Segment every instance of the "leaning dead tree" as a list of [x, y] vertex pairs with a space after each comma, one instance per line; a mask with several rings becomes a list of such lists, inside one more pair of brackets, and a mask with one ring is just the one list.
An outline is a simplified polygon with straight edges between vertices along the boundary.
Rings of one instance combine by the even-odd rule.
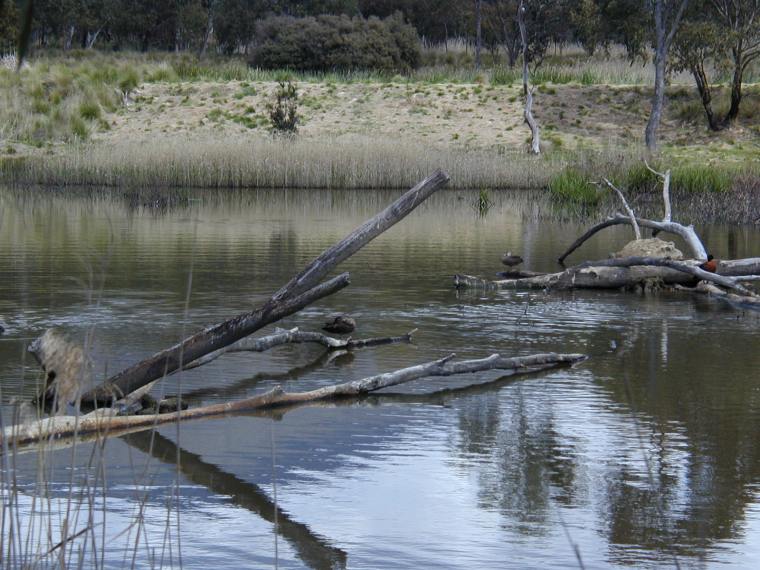
[[[172, 347], [161, 351], [115, 375], [81, 395], [79, 401], [96, 407], [92, 413], [81, 415], [48, 417], [8, 428], [2, 434], [2, 444], [26, 444], [42, 440], [89, 435], [100, 436], [148, 428], [163, 423], [228, 413], [295, 405], [302, 403], [358, 396], [427, 376], [447, 376], [493, 370], [504, 370], [516, 373], [539, 370], [583, 361], [584, 355], [545, 354], [521, 358], [506, 358], [496, 355], [480, 360], [453, 362], [453, 355], [440, 360], [352, 382], [325, 387], [307, 392], [285, 393], [278, 387], [265, 394], [242, 400], [182, 410], [181, 401], [173, 412], [130, 416], [131, 406], [147, 394], [156, 382], [177, 371], [207, 364], [229, 352], [247, 351], [260, 352], [283, 344], [307, 342], [320, 344], [330, 350], [347, 350], [410, 341], [414, 331], [403, 336], [374, 339], [337, 339], [318, 333], [304, 332], [294, 329], [255, 339], [247, 338], [265, 326], [297, 312], [312, 303], [344, 288], [350, 283], [347, 273], [322, 282], [338, 265], [409, 214], [421, 203], [448, 182], [448, 176], [443, 171], [437, 171], [319, 256], [268, 299], [261, 307], [200, 331]], [[70, 395], [58, 392], [56, 378], [75, 376], [77, 372], [57, 369], [68, 344], [59, 344], [57, 335], [48, 331], [39, 342], [32, 343], [30, 349], [46, 371], [48, 380], [39, 399], [54, 397], [69, 399]]]
[[538, 155], [540, 152], [540, 136], [539, 127], [532, 112], [534, 87], [530, 85], [529, 76], [529, 46], [528, 35], [525, 20], [525, 13], [526, 11], [525, 0], [521, 0], [518, 9], [518, 22], [522, 46], [522, 63], [523, 93], [525, 98], [524, 119], [531, 132], [531, 153]]
[[281, 319], [297, 312], [318, 300], [333, 294], [349, 285], [349, 275], [345, 273], [320, 284], [324, 278], [340, 264], [388, 229], [403, 219], [430, 196], [448, 183], [449, 176], [440, 170], [425, 179], [394, 202], [384, 210], [366, 222], [332, 247], [326, 250], [266, 301], [259, 309], [239, 315], [197, 333], [178, 344], [132, 366], [108, 379], [103, 384], [82, 395], [82, 402], [98, 404], [117, 400], [152, 382], [175, 372], [186, 364], [232, 344]]

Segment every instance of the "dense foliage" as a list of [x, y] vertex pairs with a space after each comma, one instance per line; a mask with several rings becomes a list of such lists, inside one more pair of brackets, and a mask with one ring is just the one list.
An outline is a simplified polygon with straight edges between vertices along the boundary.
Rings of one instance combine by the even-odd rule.
[[417, 66], [420, 58], [419, 38], [414, 28], [397, 15], [382, 19], [373, 17], [366, 19], [356, 17], [323, 15], [316, 17], [295, 18], [288, 16], [269, 17], [261, 22], [257, 29], [258, 42], [251, 59], [252, 66], [268, 69], [288, 68], [304, 71], [318, 71], [364, 69], [373, 69], [385, 71], [403, 71]]

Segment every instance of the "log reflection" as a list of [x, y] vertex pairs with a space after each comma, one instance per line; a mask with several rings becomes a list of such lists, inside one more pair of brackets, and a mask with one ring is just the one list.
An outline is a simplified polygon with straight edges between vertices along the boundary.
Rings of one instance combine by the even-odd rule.
[[267, 494], [255, 484], [245, 481], [215, 465], [205, 462], [200, 456], [179, 447], [172, 441], [157, 432], [144, 431], [121, 436], [124, 441], [139, 450], [167, 464], [177, 465], [184, 476], [194, 483], [204, 486], [214, 493], [229, 496], [233, 504], [249, 510], [268, 522], [274, 524], [276, 519], [278, 534], [292, 545], [298, 556], [307, 566], [319, 570], [346, 569], [347, 555], [344, 551], [327, 544], [325, 540], [317, 536], [305, 525], [292, 520], [289, 515], [272, 502]]

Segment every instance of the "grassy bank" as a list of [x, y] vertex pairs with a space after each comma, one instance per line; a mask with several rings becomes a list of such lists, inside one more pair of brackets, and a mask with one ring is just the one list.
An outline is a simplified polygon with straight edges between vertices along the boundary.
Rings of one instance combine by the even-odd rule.
[[[404, 77], [361, 72], [306, 75], [250, 69], [241, 60], [207, 60], [163, 54], [102, 54], [84, 51], [38, 57], [19, 74], [0, 69], [0, 181], [21, 184], [184, 187], [408, 188], [435, 167], [447, 168], [455, 188], [548, 188], [555, 200], [584, 209], [595, 208], [603, 199], [595, 183], [603, 176], [612, 177], [632, 195], [648, 196], [647, 180], [641, 176], [642, 137], [649, 110], [651, 68], [631, 65], [619, 54], [589, 58], [573, 51], [551, 55], [534, 79], [538, 85], [534, 113], [541, 124], [544, 153], [539, 159], [526, 154], [528, 132], [523, 123], [520, 77], [515, 70], [496, 65], [476, 72], [466, 61], [472, 54], [427, 50], [426, 66]], [[760, 84], [746, 85], [740, 123], [722, 133], [707, 130], [698, 98], [687, 76], [676, 76], [669, 88], [667, 113], [662, 124], [660, 166], [674, 168], [674, 192], [728, 194], [740, 186], [752, 192], [760, 180], [758, 154], [760, 147]], [[272, 138], [268, 110], [280, 78], [295, 80], [299, 95], [299, 135], [294, 139]], [[728, 98], [725, 87], [715, 90], [716, 109]]]

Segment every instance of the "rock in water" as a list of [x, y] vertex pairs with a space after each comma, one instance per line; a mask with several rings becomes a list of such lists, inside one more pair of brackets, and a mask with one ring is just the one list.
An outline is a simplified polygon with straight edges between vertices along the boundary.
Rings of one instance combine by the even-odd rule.
[[613, 255], [617, 258], [634, 257], [647, 257], [678, 260], [683, 260], [684, 256], [682, 252], [676, 248], [674, 242], [665, 241], [658, 238], [651, 238], [632, 241], [625, 245], [622, 250]]
[[49, 328], [43, 335], [36, 339], [29, 345], [28, 350], [36, 359], [46, 373], [45, 389], [39, 396], [49, 402], [56, 402], [56, 414], [65, 410], [66, 405], [75, 401], [81, 390], [91, 384], [93, 365], [83, 348], [74, 342], [61, 330], [54, 328]]

